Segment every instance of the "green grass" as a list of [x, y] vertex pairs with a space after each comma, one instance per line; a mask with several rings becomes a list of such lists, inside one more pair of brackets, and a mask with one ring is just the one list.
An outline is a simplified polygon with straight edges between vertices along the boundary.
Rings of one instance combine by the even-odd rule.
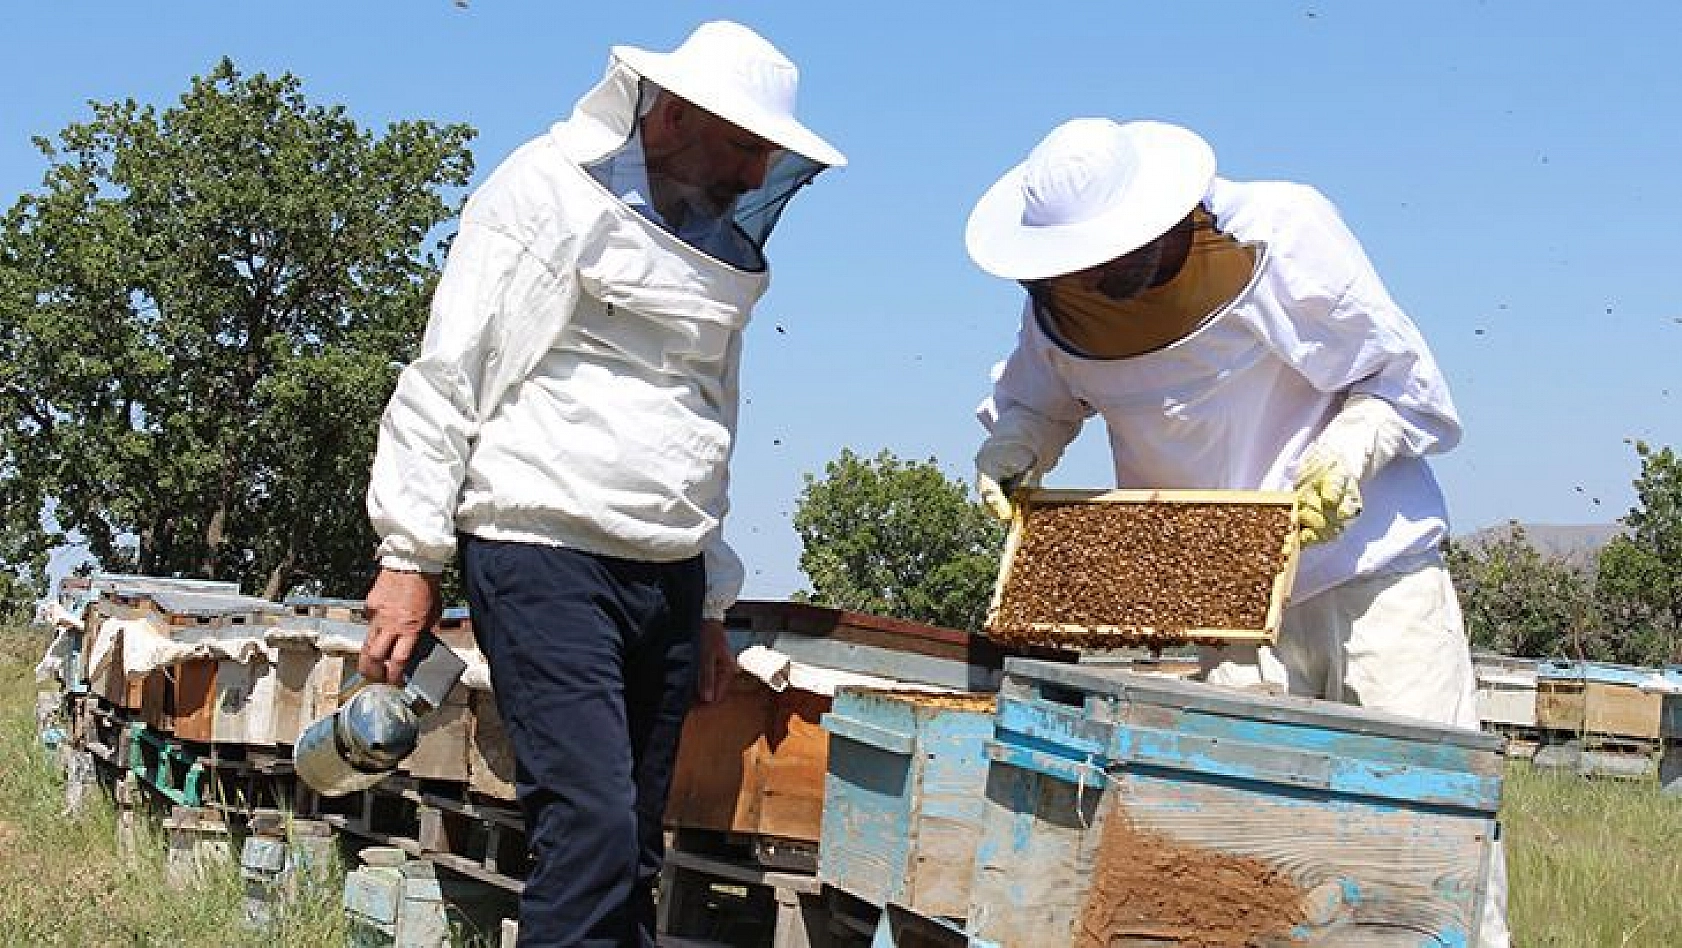
[[[135, 856], [119, 857], [114, 809], [107, 794], [90, 793], [80, 815], [64, 816], [63, 776], [37, 739], [33, 714], [36, 690], [32, 670], [47, 642], [37, 630], [0, 630], [0, 946], [295, 946], [313, 948], [342, 945], [345, 939], [338, 872], [294, 902], [269, 930], [254, 931], [244, 926], [243, 885], [233, 864], [198, 888], [180, 892], [165, 886], [165, 845], [154, 825], [143, 820]], [[1587, 780], [1515, 764], [1508, 770], [1502, 812], [1511, 878], [1510, 920], [1519, 948], [1656, 948], [1682, 945], [1682, 795], [1663, 795], [1647, 784]]]
[[1520, 763], [1508, 768], [1502, 809], [1511, 878], [1510, 915], [1516, 944], [1525, 948], [1607, 948], [1611, 946], [1682, 946], [1682, 795], [1662, 794], [1649, 784], [1583, 779], [1568, 773], [1536, 770]]
[[119, 857], [116, 814], [108, 794], [90, 791], [76, 817], [66, 816], [63, 774], [35, 734], [33, 666], [46, 646], [46, 638], [34, 630], [0, 630], [0, 946], [253, 946], [335, 946], [344, 944], [341, 872], [330, 870], [319, 883], [309, 885], [261, 932], [245, 925], [244, 888], [235, 857], [209, 874], [201, 886], [178, 891], [165, 885], [166, 844], [154, 819], [137, 819], [134, 855]]

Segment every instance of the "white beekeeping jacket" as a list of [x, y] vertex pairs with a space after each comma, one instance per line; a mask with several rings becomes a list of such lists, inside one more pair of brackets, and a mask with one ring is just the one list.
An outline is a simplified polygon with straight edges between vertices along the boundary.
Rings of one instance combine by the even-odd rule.
[[1406, 438], [1400, 455], [1361, 484], [1365, 510], [1338, 539], [1303, 551], [1293, 594], [1299, 602], [1342, 582], [1433, 558], [1448, 530], [1445, 501], [1423, 455], [1453, 448], [1462, 431], [1444, 379], [1416, 327], [1390, 297], [1356, 240], [1327, 199], [1309, 187], [1278, 182], [1238, 183], [1216, 179], [1205, 201], [1220, 230], [1259, 250], [1252, 281], [1236, 299], [1189, 335], [1156, 351], [1118, 359], [1091, 359], [1065, 350], [1042, 327], [1031, 302], [1026, 306], [1016, 350], [994, 370], [995, 386], [977, 414], [990, 430], [1002, 425], [1022, 433], [1035, 448], [1043, 469], [1053, 465], [1086, 418], [1096, 414], [1107, 424], [1118, 487], [1290, 490], [1301, 454], [1342, 406], [1346, 393], [1365, 392], [1392, 404], [1404, 423]]
[[367, 501], [385, 566], [438, 571], [452, 559], [458, 530], [487, 538], [557, 545], [626, 559], [667, 562], [705, 553], [708, 617], [719, 617], [740, 593], [743, 569], [721, 534], [727, 507], [727, 467], [736, 428], [741, 333], [769, 278], [760, 249], [789, 197], [823, 167], [786, 151], [772, 165], [763, 188], [738, 200], [734, 224], [752, 266], [731, 266], [687, 244], [615, 198], [587, 169], [623, 149], [632, 138], [642, 81], [628, 67], [614, 61], [603, 81], [581, 99], [572, 116], [510, 155], [468, 201], [435, 297], [420, 357], [404, 369], [383, 417]]

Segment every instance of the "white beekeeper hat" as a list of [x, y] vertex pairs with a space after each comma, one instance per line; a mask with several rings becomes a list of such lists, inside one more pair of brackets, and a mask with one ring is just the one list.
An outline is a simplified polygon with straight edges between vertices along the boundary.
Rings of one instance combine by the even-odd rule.
[[1084, 118], [1068, 121], [1048, 134], [1023, 163], [1010, 170], [981, 197], [967, 222], [966, 245], [971, 258], [984, 271], [1003, 278], [1021, 281], [1043, 279], [1083, 270], [1125, 255], [1166, 233], [1202, 200], [1214, 179], [1215, 159], [1211, 148], [1196, 132], [1154, 120], [1118, 123], [1108, 119]]
[[829, 167], [845, 166], [845, 156], [794, 118], [799, 69], [769, 42], [745, 26], [727, 20], [703, 23], [676, 49], [666, 54], [628, 46], [614, 46], [611, 54], [641, 76], [672, 93], [779, 146]]

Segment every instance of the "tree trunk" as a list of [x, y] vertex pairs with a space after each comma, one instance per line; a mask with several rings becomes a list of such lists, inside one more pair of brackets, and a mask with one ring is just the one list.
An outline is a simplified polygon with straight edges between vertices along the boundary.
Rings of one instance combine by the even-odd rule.
[[165, 571], [172, 542], [172, 519], [166, 515], [159, 515], [153, 519], [150, 525], [140, 531], [137, 554], [134, 567], [140, 575], [158, 575]]
[[226, 492], [224, 491], [206, 527], [204, 539], [204, 551], [199, 571], [204, 579], [215, 579], [217, 556], [224, 540], [227, 505]]
[[265, 599], [278, 602], [289, 587], [296, 565], [297, 560], [295, 539], [289, 539], [286, 552], [270, 572], [261, 595]]
[[154, 525], [141, 529], [138, 534], [138, 544], [135, 565], [136, 570], [142, 575], [150, 575], [154, 567], [156, 542], [155, 537], [157, 527]]
[[205, 528], [203, 558], [199, 568], [205, 579], [216, 579], [219, 553], [225, 542], [227, 520], [236, 481], [236, 461], [231, 452], [225, 457], [218, 493], [217, 505]]

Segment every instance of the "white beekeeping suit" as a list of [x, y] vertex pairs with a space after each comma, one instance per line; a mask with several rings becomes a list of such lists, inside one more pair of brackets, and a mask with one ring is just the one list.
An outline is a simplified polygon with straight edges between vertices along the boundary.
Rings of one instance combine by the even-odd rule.
[[[615, 195], [613, 178], [642, 170], [636, 120], [664, 80], [686, 98], [706, 105], [717, 98], [705, 75], [664, 75], [662, 56], [617, 46], [605, 78], [579, 101], [571, 117], [515, 152], [476, 192], [464, 210], [419, 358], [405, 369], [384, 417], [367, 501], [386, 567], [435, 573], [452, 560], [458, 531], [491, 539], [564, 546], [635, 560], [667, 562], [704, 552], [708, 582], [705, 616], [718, 619], [739, 594], [743, 570], [721, 533], [727, 502], [727, 464], [736, 428], [741, 334], [769, 279], [761, 249], [789, 197], [827, 166], [845, 164], [841, 154], [787, 117], [735, 96], [728, 119], [783, 145], [759, 190], [741, 196], [727, 218], [698, 234], [661, 227], [644, 194]], [[716, 85], [729, 94], [754, 77], [720, 77]]]
[[[1475, 681], [1458, 605], [1440, 550], [1449, 530], [1445, 501], [1424, 457], [1456, 446], [1462, 430], [1444, 379], [1419, 331], [1388, 293], [1357, 241], [1328, 200], [1309, 186], [1280, 182], [1237, 183], [1216, 177], [1213, 150], [1193, 132], [1161, 123], [1082, 119], [1063, 124], [985, 194], [971, 216], [966, 237], [971, 256], [985, 271], [1024, 283], [1028, 291], [1016, 347], [994, 370], [992, 392], [977, 411], [989, 434], [977, 454], [978, 483], [991, 507], [1008, 512], [1010, 487], [1052, 468], [1088, 417], [1102, 417], [1108, 430], [1117, 486], [1127, 488], [1292, 490], [1298, 492], [1304, 550], [1276, 647], [1207, 650], [1202, 659], [1207, 680], [1237, 686], [1272, 684], [1295, 694], [1330, 699], [1476, 729]], [[1480, 944], [1506, 945], [1504, 869], [1498, 852]]]

